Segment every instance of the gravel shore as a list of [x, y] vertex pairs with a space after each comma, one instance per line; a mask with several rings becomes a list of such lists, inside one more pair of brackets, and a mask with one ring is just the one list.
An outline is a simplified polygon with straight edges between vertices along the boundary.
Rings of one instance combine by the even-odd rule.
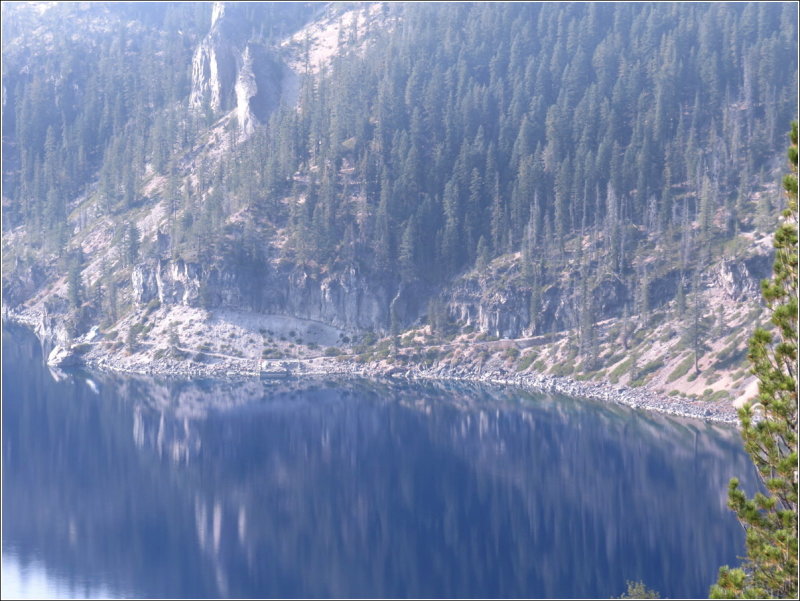
[[[156, 361], [126, 356], [120, 352], [111, 353], [96, 347], [80, 357], [85, 366], [96, 370], [173, 377], [239, 379], [259, 377], [278, 378], [299, 378], [311, 376], [344, 376], [403, 379], [428, 379], [468, 381], [515, 387], [545, 393], [551, 393], [609, 403], [615, 403], [638, 409], [718, 423], [738, 424], [737, 411], [729, 401], [704, 401], [660, 394], [645, 388], [631, 388], [603, 383], [578, 381], [573, 379], [542, 374], [519, 374], [500, 369], [476, 373], [464, 367], [444, 367], [394, 366], [383, 363], [358, 363], [347, 357], [318, 357], [302, 359], [265, 361], [244, 361], [235, 357], [215, 359], [214, 363], [199, 363], [194, 360], [165, 357]], [[3, 315], [5, 319], [30, 328], [42, 339], [43, 333], [36, 316], [16, 314], [6, 310]]]

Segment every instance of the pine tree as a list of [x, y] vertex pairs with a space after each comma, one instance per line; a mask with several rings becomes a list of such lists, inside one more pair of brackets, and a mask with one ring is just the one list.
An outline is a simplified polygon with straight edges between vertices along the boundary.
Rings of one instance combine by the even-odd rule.
[[69, 264], [67, 276], [68, 293], [70, 304], [73, 308], [78, 308], [84, 302], [84, 288], [82, 276], [82, 272], [84, 260], [82, 251], [79, 247], [71, 252], [69, 258]]
[[694, 368], [696, 374], [700, 375], [699, 361], [701, 357], [704, 346], [702, 338], [702, 309], [700, 292], [699, 287], [699, 276], [696, 270], [692, 280], [692, 311], [689, 324], [688, 332], [694, 353]]
[[398, 259], [400, 264], [400, 268], [401, 274], [404, 280], [409, 281], [416, 279], [416, 249], [418, 245], [415, 219], [413, 217], [408, 220], [401, 240]]
[[138, 229], [135, 224], [131, 222], [127, 226], [125, 230], [123, 251], [124, 255], [124, 264], [127, 266], [132, 266], [137, 262], [139, 254], [140, 238], [140, 234]]
[[660, 595], [655, 591], [647, 588], [643, 582], [627, 581], [627, 591], [618, 598], [621, 599], [659, 599]]
[[750, 341], [748, 357], [759, 380], [759, 395], [739, 410], [745, 447], [755, 464], [767, 494], [758, 493], [750, 500], [740, 488], [737, 478], [732, 479], [729, 488], [729, 507], [735, 511], [746, 532], [747, 556], [742, 568], [721, 567], [718, 581], [711, 589], [711, 598], [798, 598], [798, 521], [797, 516], [798, 482], [797, 424], [798, 402], [797, 374], [798, 276], [797, 136], [797, 122], [793, 122], [790, 137], [789, 159], [791, 172], [783, 179], [789, 206], [783, 213], [784, 220], [777, 230], [774, 243], [776, 252], [772, 281], [762, 281], [762, 293], [772, 312], [771, 321], [777, 336], [765, 329], [757, 329]]
[[476, 268], [479, 272], [483, 273], [486, 269], [491, 258], [490, 255], [489, 246], [484, 236], [481, 236], [478, 242], [477, 249]]

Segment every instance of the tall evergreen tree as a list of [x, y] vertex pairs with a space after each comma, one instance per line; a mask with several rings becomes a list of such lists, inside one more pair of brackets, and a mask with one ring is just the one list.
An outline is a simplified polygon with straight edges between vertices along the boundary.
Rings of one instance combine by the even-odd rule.
[[783, 213], [784, 220], [776, 231], [774, 243], [776, 250], [772, 281], [762, 281], [762, 294], [772, 313], [771, 322], [775, 333], [759, 327], [750, 340], [749, 358], [759, 382], [759, 395], [739, 411], [745, 447], [755, 464], [766, 493], [758, 493], [750, 500], [740, 488], [738, 479], [732, 479], [729, 488], [729, 504], [746, 530], [747, 556], [742, 568], [721, 567], [718, 581], [711, 589], [711, 598], [798, 598], [798, 454], [797, 450], [798, 430], [797, 346], [798, 340], [798, 216], [797, 194], [798, 134], [796, 120], [791, 126], [789, 156], [791, 172], [783, 179], [789, 205]]

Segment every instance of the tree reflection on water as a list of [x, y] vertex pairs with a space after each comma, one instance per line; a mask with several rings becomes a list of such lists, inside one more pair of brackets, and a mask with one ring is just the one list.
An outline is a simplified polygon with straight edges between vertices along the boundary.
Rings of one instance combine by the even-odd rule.
[[44, 366], [36, 340], [15, 328], [3, 333], [3, 551], [23, 561], [39, 561], [57, 578], [101, 582], [111, 593], [150, 597], [360, 597], [606, 597], [624, 592], [626, 580], [642, 580], [665, 596], [690, 597], [706, 594], [720, 564], [733, 563], [743, 550], [743, 533], [724, 503], [728, 478], [752, 471], [735, 430], [580, 401], [470, 385], [352, 381], [177, 382], [73, 372], [56, 381]]

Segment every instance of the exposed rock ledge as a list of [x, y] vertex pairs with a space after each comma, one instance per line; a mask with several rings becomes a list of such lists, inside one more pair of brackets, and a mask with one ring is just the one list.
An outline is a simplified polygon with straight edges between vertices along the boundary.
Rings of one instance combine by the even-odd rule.
[[48, 356], [47, 361], [48, 366], [61, 368], [74, 367], [82, 364], [82, 362], [79, 354], [74, 351], [74, 350], [57, 345], [53, 349]]

